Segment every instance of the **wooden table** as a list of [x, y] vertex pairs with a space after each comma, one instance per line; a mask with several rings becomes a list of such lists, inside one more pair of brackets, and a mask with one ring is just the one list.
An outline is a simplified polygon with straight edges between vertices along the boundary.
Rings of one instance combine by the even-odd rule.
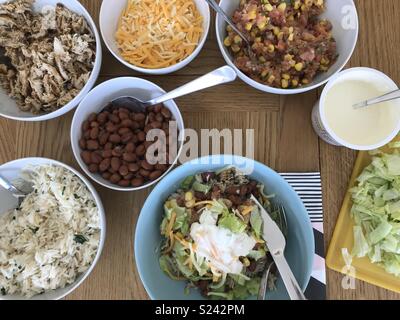
[[[310, 113], [319, 93], [315, 91], [292, 97], [271, 95], [258, 91], [239, 81], [176, 100], [183, 114], [186, 126], [198, 130], [202, 128], [230, 129], [251, 128], [255, 130], [255, 159], [279, 171], [322, 171], [325, 217], [325, 242], [327, 247], [333, 231], [342, 200], [346, 191], [356, 154], [352, 151], [331, 146], [318, 139], [311, 126]], [[89, 278], [73, 293], [66, 299], [148, 299], [135, 267], [133, 248], [134, 228], [141, 208], [150, 190], [129, 193], [115, 192], [96, 185], [106, 209], [107, 225], [107, 238], [101, 259]], [[348, 66], [369, 66], [383, 71], [400, 84], [400, 21], [397, 16], [400, 9], [400, 0], [357, 0], [361, 29], [358, 46]], [[73, 111], [60, 118], [42, 123], [25, 123], [0, 119], [0, 164], [14, 159], [31, 156], [42, 156], [62, 161], [79, 169], [72, 153], [69, 135]], [[163, 76], [145, 76], [136, 74], [115, 60], [105, 48], [100, 82], [119, 76], [139, 76], [158, 84], [166, 90], [170, 90], [220, 66], [225, 64], [217, 46], [214, 28], [212, 25], [207, 43], [199, 56], [187, 67], [173, 75]], [[328, 269], [327, 273], [328, 289], [328, 299], [400, 299], [399, 295], [357, 280], [356, 290], [343, 290], [340, 284], [343, 276]], [[82, 2], [97, 22], [101, 0], [82, 0]]]

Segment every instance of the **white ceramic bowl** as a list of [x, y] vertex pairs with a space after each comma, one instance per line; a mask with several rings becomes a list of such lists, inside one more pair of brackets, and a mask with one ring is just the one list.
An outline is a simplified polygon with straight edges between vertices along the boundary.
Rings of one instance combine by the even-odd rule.
[[210, 15], [210, 10], [208, 4], [203, 0], [194, 0], [198, 10], [203, 17], [203, 34], [197, 47], [192, 54], [182, 61], [172, 66], [158, 69], [149, 69], [136, 66], [123, 59], [119, 52], [115, 38], [115, 34], [117, 30], [118, 22], [122, 12], [126, 6], [128, 0], [103, 0], [100, 12], [99, 25], [100, 23], [100, 29], [104, 42], [109, 50], [115, 57], [119, 61], [126, 66], [136, 71], [147, 74], [158, 75], [172, 73], [181, 69], [190, 63], [200, 52], [206, 40], [209, 31], [211, 18]]
[[101, 175], [91, 173], [81, 157], [81, 150], [79, 146], [79, 141], [82, 134], [81, 129], [83, 123], [91, 113], [99, 113], [110, 102], [117, 98], [124, 96], [132, 96], [144, 101], [152, 99], [165, 93], [163, 89], [151, 82], [143, 79], [131, 77], [120, 77], [102, 83], [93, 89], [82, 101], [78, 107], [73, 118], [71, 126], [71, 143], [74, 155], [81, 167], [89, 177], [98, 183], [108, 188], [119, 191], [134, 191], [149, 187], [157, 182], [165, 176], [172, 168], [176, 163], [179, 157], [183, 147], [184, 127], [184, 123], [179, 109], [173, 100], [165, 102], [164, 106], [170, 110], [177, 123], [177, 127], [179, 131], [177, 152], [177, 156], [167, 171], [157, 179], [139, 187], [121, 187], [110, 182], [101, 177]]
[[[55, 6], [59, 3], [61, 3], [71, 10], [85, 17], [89, 25], [92, 30], [96, 40], [96, 57], [92, 72], [87, 83], [86, 84], [77, 96], [64, 106], [53, 112], [41, 115], [35, 115], [31, 113], [21, 111], [14, 100], [8, 96], [6, 92], [0, 87], [0, 115], [10, 119], [22, 121], [43, 121], [59, 117], [75, 108], [86, 94], [92, 89], [96, 82], [100, 71], [102, 60], [102, 56], [101, 39], [95, 24], [87, 10], [76, 0], [35, 0], [34, 5], [35, 11], [40, 11], [43, 7], [48, 5]], [[0, 4], [9, 1], [7, 0], [0, 0]]]
[[[24, 158], [9, 162], [0, 166], [0, 174], [10, 181], [20, 178], [20, 174], [27, 166], [34, 165], [53, 165], [63, 167], [70, 171], [82, 180], [93, 196], [96, 204], [98, 208], [98, 212], [100, 220], [100, 226], [101, 230], [100, 235], [100, 241], [96, 256], [89, 269], [78, 277], [74, 283], [63, 288], [58, 289], [46, 292], [46, 293], [32, 297], [31, 300], [57, 300], [64, 297], [73, 291], [87, 278], [94, 268], [101, 255], [106, 235], [106, 227], [105, 214], [101, 199], [91, 183], [81, 174], [76, 170], [69, 166], [60, 162], [54, 160], [43, 158]], [[0, 186], [0, 215], [4, 213], [8, 210], [17, 207], [17, 200], [6, 190]], [[18, 300], [27, 299], [23, 297], [15, 295], [8, 295], [4, 296], [0, 295], [0, 300]]]
[[[287, 95], [292, 94], [296, 94], [312, 90], [324, 84], [334, 75], [343, 69], [349, 60], [355, 48], [357, 42], [359, 26], [357, 11], [353, 0], [325, 0], [327, 8], [322, 17], [330, 20], [333, 26], [333, 35], [337, 42], [337, 48], [339, 57], [335, 64], [325, 73], [318, 75], [311, 84], [300, 88], [292, 89], [283, 89], [271, 87], [260, 83], [252, 79], [239, 70], [234, 64], [230, 53], [223, 43], [226, 36], [226, 23], [218, 14], [216, 20], [216, 31], [218, 43], [223, 56], [227, 63], [237, 70], [238, 75], [244, 82], [257, 89], [269, 93]], [[231, 17], [233, 12], [237, 9], [241, 0], [220, 0], [220, 7]]]
[[[315, 104], [312, 114], [312, 122], [314, 129], [321, 139], [331, 144], [338, 146], [343, 146], [353, 150], [364, 151], [374, 150], [382, 147], [394, 139], [400, 131], [400, 112], [393, 116], [396, 120], [393, 126], [388, 128], [391, 132], [387, 136], [383, 136], [382, 139], [374, 144], [368, 145], [359, 145], [351, 143], [338, 136], [329, 124], [327, 116], [325, 101], [330, 90], [339, 83], [347, 81], [361, 81], [377, 85], [382, 92], [391, 92], [399, 89], [397, 85], [390, 77], [378, 70], [370, 68], [360, 67], [355, 68], [349, 68], [339, 73], [332, 77], [322, 91], [320, 99]], [[397, 110], [400, 110], [400, 100], [395, 100], [390, 103], [396, 105]], [[372, 133], [383, 121], [376, 121], [376, 127], [367, 129]], [[354, 126], [348, 130], [355, 130]], [[388, 123], [384, 125], [388, 127]]]

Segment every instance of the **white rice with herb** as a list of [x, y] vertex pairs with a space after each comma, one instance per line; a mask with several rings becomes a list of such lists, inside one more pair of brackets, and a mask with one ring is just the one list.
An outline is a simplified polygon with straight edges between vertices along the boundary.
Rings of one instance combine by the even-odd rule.
[[18, 209], [12, 210], [0, 216], [0, 294], [6, 295], [11, 294], [23, 295], [29, 297], [51, 290], [64, 287], [74, 282], [78, 276], [88, 270], [96, 255], [99, 244], [100, 233], [98, 209], [90, 192], [83, 182], [75, 175], [64, 167], [47, 165], [35, 167], [24, 173], [24, 179], [33, 184], [33, 192], [28, 195]]

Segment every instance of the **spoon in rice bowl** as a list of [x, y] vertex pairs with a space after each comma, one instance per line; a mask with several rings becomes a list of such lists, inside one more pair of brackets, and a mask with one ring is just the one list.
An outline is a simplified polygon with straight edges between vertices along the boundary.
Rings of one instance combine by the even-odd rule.
[[0, 175], [0, 186], [4, 188], [10, 192], [18, 201], [18, 207], [19, 207], [27, 195], [27, 194], [16, 187], [10, 182], [7, 179]]
[[237, 75], [233, 68], [229, 66], [224, 66], [205, 75], [170, 92], [148, 101], [143, 101], [133, 97], [127, 96], [119, 97], [111, 102], [111, 109], [126, 108], [134, 112], [144, 112], [146, 108], [155, 105], [192, 93], [208, 88], [233, 81], [236, 79]]

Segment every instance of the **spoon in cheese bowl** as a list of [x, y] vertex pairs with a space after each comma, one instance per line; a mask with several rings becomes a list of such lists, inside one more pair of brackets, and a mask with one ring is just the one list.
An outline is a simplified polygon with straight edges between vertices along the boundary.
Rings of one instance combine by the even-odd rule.
[[207, 74], [184, 85], [170, 92], [153, 99], [146, 101], [142, 101], [136, 98], [128, 96], [123, 96], [116, 99], [111, 102], [111, 109], [127, 108], [131, 111], [136, 112], [144, 112], [147, 107], [153, 106], [182, 96], [215, 86], [233, 81], [236, 79], [237, 75], [233, 68], [229, 66], [224, 66]]

